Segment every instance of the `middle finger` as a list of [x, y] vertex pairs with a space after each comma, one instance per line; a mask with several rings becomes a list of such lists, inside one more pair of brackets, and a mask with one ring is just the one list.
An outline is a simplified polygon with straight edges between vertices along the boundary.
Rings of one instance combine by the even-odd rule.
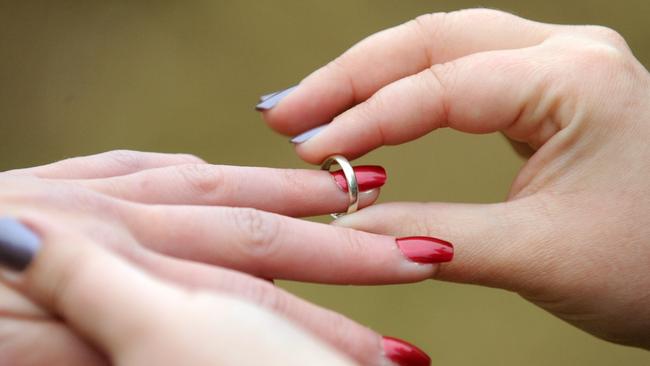
[[259, 277], [308, 281], [326, 283], [361, 284], [372, 284], [412, 282], [432, 277], [442, 263], [451, 260], [453, 253], [453, 245], [443, 240], [425, 237], [403, 238], [374, 234], [297, 219], [248, 208], [189, 206], [143, 206], [131, 210], [125, 220], [135, 238], [144, 246], [167, 255], [226, 267], [246, 272]]

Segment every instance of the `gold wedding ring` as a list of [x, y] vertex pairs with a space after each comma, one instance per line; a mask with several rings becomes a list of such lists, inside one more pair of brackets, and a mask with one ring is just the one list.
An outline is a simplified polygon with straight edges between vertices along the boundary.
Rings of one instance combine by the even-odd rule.
[[344, 213], [332, 213], [331, 216], [336, 219], [344, 215], [353, 213], [358, 210], [359, 202], [359, 190], [357, 181], [353, 167], [346, 158], [340, 155], [334, 155], [329, 157], [322, 163], [321, 168], [323, 170], [329, 171], [331, 166], [335, 164], [340, 166], [344, 174], [348, 188], [349, 203], [347, 211]]

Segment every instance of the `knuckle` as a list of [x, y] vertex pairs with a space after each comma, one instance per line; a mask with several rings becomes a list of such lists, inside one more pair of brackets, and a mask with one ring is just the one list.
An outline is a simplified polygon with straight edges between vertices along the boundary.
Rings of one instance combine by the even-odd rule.
[[310, 188], [304, 180], [304, 177], [299, 170], [293, 169], [284, 169], [279, 171], [280, 182], [280, 186], [283, 187], [283, 192], [298, 192], [302, 195], [302, 192], [308, 192]]
[[349, 72], [347, 66], [347, 60], [352, 57], [352, 55], [354, 48], [350, 50], [337, 57], [333, 60], [328, 63], [325, 67], [329, 72], [333, 76], [349, 86], [351, 95], [355, 98], [355, 103], [359, 97], [359, 96], [356, 90], [355, 79]]
[[591, 43], [589, 44], [585, 44], [574, 56], [574, 60], [578, 66], [587, 66], [591, 68], [594, 67], [598, 69], [606, 70], [626, 68], [628, 57], [618, 48], [609, 44], [603, 43]]
[[288, 309], [288, 300], [286, 294], [282, 293], [274, 286], [263, 281], [258, 280], [256, 281], [249, 281], [250, 284], [241, 289], [245, 293], [243, 295], [252, 302], [265, 308], [284, 315]]
[[338, 313], [330, 312], [328, 315], [327, 324], [330, 331], [331, 342], [338, 346], [342, 346], [350, 344], [355, 341], [359, 333], [355, 328], [354, 323], [349, 319], [343, 315]]
[[447, 17], [446, 13], [438, 13], [432, 14], [427, 14], [421, 15], [406, 23], [406, 27], [411, 27], [412, 31], [420, 37], [423, 51], [426, 53], [426, 57], [429, 65], [433, 64], [433, 60], [432, 57], [433, 53], [430, 46], [430, 41], [437, 38], [437, 34], [432, 34], [433, 32], [442, 28], [441, 24], [444, 24]]
[[[361, 121], [374, 129], [374, 133], [380, 145], [389, 144], [391, 135], [387, 129], [392, 121], [388, 121], [384, 118], [380, 117], [389, 109], [385, 109], [391, 104], [386, 96], [386, 90], [382, 89], [370, 98], [358, 104], [355, 108], [351, 110], [352, 114], [352, 119], [356, 121]], [[339, 116], [342, 117], [349, 118], [351, 115], [343, 114]], [[338, 116], [335, 120], [339, 118]]]
[[625, 39], [620, 33], [613, 29], [605, 26], [594, 25], [585, 26], [587, 32], [594, 37], [614, 46], [623, 48], [627, 49], [628, 47], [627, 43]]
[[188, 164], [206, 164], [205, 160], [193, 154], [181, 153], [180, 154], [176, 154], [180, 159]]
[[34, 179], [18, 178], [14, 179], [3, 179], [0, 184], [0, 196], [4, 205], [16, 205], [44, 210], [52, 210], [62, 213], [73, 213], [78, 214], [89, 213], [104, 218], [110, 219], [119, 217], [123, 207], [126, 203], [86, 188], [67, 183], [49, 182], [45, 185]]
[[362, 236], [361, 232], [351, 229], [346, 229], [341, 232], [342, 238], [341, 242], [345, 244], [347, 251], [350, 253], [349, 256], [355, 258], [362, 258], [367, 255], [369, 251], [368, 244]]
[[607, 27], [590, 25], [590, 26], [571, 27], [572, 32], [566, 33], [562, 33], [557, 39], [560, 43], [562, 49], [568, 51], [564, 53], [571, 59], [562, 58], [562, 60], [571, 63], [580, 68], [585, 66], [596, 67], [602, 69], [620, 68], [625, 68], [629, 67], [634, 59], [624, 38], [616, 31]]
[[274, 215], [264, 213], [256, 209], [250, 208], [232, 208], [231, 213], [234, 224], [238, 231], [238, 237], [242, 239], [237, 241], [241, 243], [244, 254], [256, 257], [266, 257], [274, 251], [275, 244], [280, 230], [280, 223]]
[[619, 70], [629, 68], [632, 64], [633, 59], [628, 51], [612, 43], [586, 35], [585, 32], [575, 32], [571, 33], [565, 33], [558, 36], [550, 38], [545, 44], [559, 56], [553, 58], [552, 63], [559, 67], [558, 71], [562, 70], [570, 74], [579, 73], [580, 76], [590, 72], [605, 72], [614, 69]]
[[503, 11], [495, 9], [485, 8], [472, 8], [470, 9], [466, 9], [454, 11], [446, 14], [452, 17], [459, 17], [468, 18], [472, 20], [481, 21], [493, 19], [501, 19], [512, 18], [516, 17], [513, 14]]
[[205, 164], [188, 164], [179, 166], [176, 168], [186, 186], [194, 193], [204, 196], [214, 196], [219, 192], [225, 190], [225, 175], [221, 167]]
[[390, 105], [389, 98], [387, 89], [381, 89], [374, 95], [370, 98], [363, 102], [359, 104], [358, 111], [362, 120], [367, 121], [372, 121], [377, 119], [377, 114], [387, 110], [386, 108]]
[[429, 13], [420, 15], [415, 18], [410, 22], [412, 26], [416, 27], [420, 30], [427, 30], [435, 24], [439, 23], [439, 21], [445, 18], [448, 13], [442, 12], [438, 12], [436, 13]]
[[448, 27], [451, 16], [453, 13], [437, 12], [438, 13], [430, 13], [421, 15], [406, 23], [406, 26], [411, 28], [412, 32], [418, 35], [421, 40], [422, 48], [425, 53], [428, 65], [434, 64], [433, 59], [433, 55], [436, 53], [444, 53], [445, 43], [444, 41], [438, 42], [433, 46], [430, 41], [437, 39], [443, 41], [446, 37], [445, 29]]
[[101, 155], [114, 162], [119, 165], [129, 168], [139, 168], [143, 165], [144, 161], [143, 153], [138, 151], [121, 149], [107, 152]]
[[[423, 115], [431, 115], [432, 112], [437, 112], [442, 115], [437, 116], [436, 120], [441, 121], [448, 121], [450, 113], [450, 85], [453, 85], [453, 80], [455, 73], [455, 62], [447, 62], [447, 63], [435, 65], [423, 71], [423, 77], [419, 79], [421, 86], [426, 92], [422, 94], [429, 96], [426, 100], [421, 100], [420, 105], [425, 106], [431, 106], [432, 110], [423, 110]], [[431, 100], [438, 100], [438, 106], [431, 102]], [[444, 127], [444, 122], [439, 122], [442, 124], [436, 127]]]
[[507, 12], [499, 10], [487, 8], [470, 8], [446, 12], [438, 12], [423, 14], [413, 19], [413, 26], [421, 27], [421, 29], [429, 30], [433, 30], [437, 29], [441, 30], [450, 23], [458, 22], [465, 23], [473, 21], [483, 21], [493, 19], [497, 19], [516, 18], [516, 16]]
[[[69, 253], [65, 263], [74, 265], [66, 265], [60, 262], [57, 269], [58, 274], [52, 278], [51, 284], [44, 291], [47, 303], [54, 304], [55, 308], [66, 308], [66, 302], [72, 299], [78, 304], [87, 305], [91, 308], [95, 306], [93, 303], [97, 297], [92, 286], [89, 286], [95, 275], [94, 266], [97, 264], [92, 260], [87, 260], [88, 254], [87, 246]], [[94, 259], [96, 257], [91, 255], [89, 256]]]

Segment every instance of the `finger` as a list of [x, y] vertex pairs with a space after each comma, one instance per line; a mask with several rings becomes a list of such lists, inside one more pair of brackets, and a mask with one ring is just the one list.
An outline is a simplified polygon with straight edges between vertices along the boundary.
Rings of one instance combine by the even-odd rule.
[[147, 275], [106, 252], [84, 237], [59, 230], [37, 219], [31, 220], [29, 228], [15, 219], [0, 219], [0, 256], [3, 265], [16, 270], [26, 270], [16, 283], [16, 287], [41, 304], [64, 318], [66, 322], [109, 354], [129, 347], [128, 343], [156, 328], [157, 319], [165, 319], [178, 296], [175, 289], [160, 283]]
[[24, 295], [12, 288], [8, 284], [2, 283], [0, 285], [0, 317], [5, 318], [12, 318], [47, 319], [49, 315], [46, 311], [25, 297]]
[[553, 70], [554, 60], [539, 47], [523, 50], [495, 51], [475, 54], [441, 65], [436, 65], [417, 74], [399, 80], [383, 88], [369, 99], [340, 115], [320, 133], [295, 148], [304, 160], [314, 163], [333, 153], [341, 154], [349, 158], [356, 158], [380, 146], [400, 144], [417, 138], [438, 128], [447, 127], [470, 133], [485, 133], [504, 131], [508, 137], [525, 142], [537, 148], [559, 130], [554, 118], [545, 118], [550, 115], [566, 112], [558, 101], [563, 91], [559, 84], [548, 83], [549, 75], [558, 76], [560, 71]]
[[[97, 352], [64, 324], [56, 320], [49, 313], [4, 282], [0, 287], [0, 351], [0, 364], [16, 366], [34, 366], [47, 364], [55, 366], [94, 365], [109, 365], [104, 357]], [[33, 352], [34, 344], [38, 344], [38, 352]]]
[[84, 341], [62, 322], [49, 320], [18, 319], [2, 318], [0, 329], [0, 364], [15, 366], [39, 366], [43, 365], [56, 366], [106, 366], [110, 364], [104, 356], [95, 351], [91, 346]]
[[506, 139], [518, 156], [524, 159], [528, 159], [534, 154], [535, 150], [530, 147], [527, 143], [516, 141], [506, 137]]
[[365, 100], [387, 84], [422, 71], [435, 64], [441, 64], [471, 54], [485, 51], [526, 47], [541, 43], [557, 27], [531, 21], [503, 12], [485, 9], [472, 9], [455, 12], [431, 14], [419, 17], [412, 21], [371, 36], [356, 45], [332, 62], [312, 74], [304, 80], [275, 107], [265, 112], [264, 117], [271, 127], [282, 133], [293, 135], [330, 121], [338, 114], [350, 107]]
[[[251, 207], [292, 216], [312, 216], [335, 212], [345, 211], [349, 203], [348, 186], [341, 170], [330, 173], [318, 170], [297, 170], [226, 166], [203, 164], [189, 164], [142, 171], [134, 174], [106, 179], [75, 181], [76, 183], [112, 196], [132, 201], [153, 204], [216, 205], [239, 207]], [[354, 169], [360, 191], [365, 193], [360, 195], [360, 206], [364, 207], [373, 203], [378, 197], [380, 187], [386, 182], [386, 174], [384, 168], [377, 166], [359, 166]]]
[[360, 284], [372, 284], [410, 282], [431, 278], [442, 262], [451, 260], [453, 249], [449, 243], [434, 238], [419, 244], [426, 255], [420, 256], [403, 249], [396, 237], [370, 234], [297, 219], [248, 208], [181, 206], [148, 206], [135, 209], [124, 214], [125, 221], [138, 241], [150, 249], [172, 256], [226, 267], [246, 272], [262, 278], [288, 279], [327, 283]]
[[[257, 344], [255, 355], [226, 352], [222, 349], [197, 347], [195, 342], [187, 342], [188, 336], [209, 337], [211, 344], [225, 343], [227, 338], [219, 338], [225, 334], [219, 327], [238, 330], [237, 325], [243, 325], [245, 329], [252, 329], [251, 319], [241, 317], [248, 314], [259, 320], [257, 324], [283, 334], [291, 346], [302, 347], [291, 364], [303, 364], [312, 357], [320, 364], [347, 364], [342, 358], [326, 349], [313, 339], [279, 319], [260, 312], [250, 304], [214, 294], [194, 292], [194, 296], [170, 284], [159, 281], [107, 252], [81, 236], [59, 230], [33, 217], [29, 227], [15, 220], [5, 219], [0, 222], [0, 259], [4, 265], [24, 273], [17, 279], [19, 287], [60, 315], [69, 324], [108, 354], [113, 362], [120, 364], [178, 364], [182, 362], [193, 364], [208, 364], [222, 361], [228, 364], [251, 364], [260, 357], [272, 357], [280, 352], [271, 346], [288, 346], [280, 342]], [[163, 360], [156, 352], [166, 344], [174, 347], [174, 352], [166, 353]]]
[[181, 260], [161, 255], [152, 254], [138, 258], [138, 264], [159, 277], [192, 289], [201, 289], [234, 295], [264, 307], [298, 324], [335, 348], [343, 352], [361, 364], [366, 365], [383, 365], [382, 358], [381, 336], [375, 332], [335, 312], [325, 309], [303, 300], [265, 281], [255, 278], [243, 273], [190, 261]]
[[340, 227], [352, 228], [380, 234], [403, 235], [423, 234], [441, 236], [453, 241], [455, 245], [454, 260], [440, 269], [436, 274], [437, 279], [503, 288], [521, 293], [531, 292], [544, 281], [540, 273], [550, 274], [549, 268], [553, 267], [557, 258], [553, 254], [554, 239], [538, 229], [541, 220], [539, 198], [532, 196], [525, 199], [495, 204], [398, 203], [377, 205], [337, 220], [334, 225]]
[[187, 154], [174, 154], [156, 153], [122, 150], [117, 150], [89, 156], [71, 158], [46, 165], [30, 168], [13, 170], [6, 173], [20, 175], [30, 175], [43, 178], [58, 179], [87, 179], [111, 177], [128, 174], [142, 170], [182, 164], [199, 164], [204, 163], [203, 159]]

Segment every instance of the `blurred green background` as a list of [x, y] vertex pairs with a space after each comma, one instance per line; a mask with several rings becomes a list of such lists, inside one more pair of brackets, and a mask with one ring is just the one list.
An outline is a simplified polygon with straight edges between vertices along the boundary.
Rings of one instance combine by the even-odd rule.
[[[253, 109], [259, 95], [293, 84], [365, 36], [428, 12], [483, 6], [511, 11], [528, 18], [555, 23], [590, 23], [611, 26], [623, 34], [645, 66], [650, 64], [650, 1], [431, 1], [86, 1], [0, 1], [0, 170], [44, 163], [64, 158], [119, 148], [194, 153], [214, 163], [284, 167], [308, 167], [295, 156], [285, 137], [272, 133]], [[421, 284], [364, 288], [281, 283], [284, 287], [315, 302], [337, 310], [385, 334], [407, 339], [423, 347], [439, 365], [649, 365], [650, 353], [601, 342], [573, 328], [505, 291], [429, 281]], [[416, 142], [371, 153], [360, 162], [382, 164], [388, 169], [390, 180], [382, 195], [381, 201], [399, 200], [487, 202], [502, 200], [521, 163], [500, 135], [470, 136], [440, 130]]]

